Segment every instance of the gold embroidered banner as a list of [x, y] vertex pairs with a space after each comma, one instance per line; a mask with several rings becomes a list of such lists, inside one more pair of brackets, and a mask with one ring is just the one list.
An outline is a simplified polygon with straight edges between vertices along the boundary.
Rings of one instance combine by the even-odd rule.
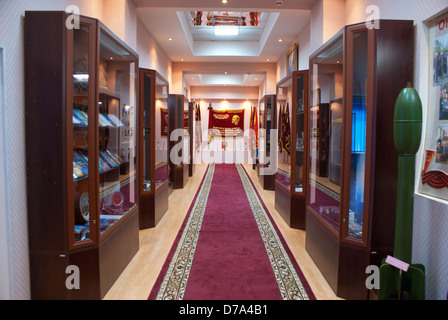
[[245, 110], [215, 110], [209, 106], [209, 129], [211, 137], [239, 137], [244, 136], [244, 116]]

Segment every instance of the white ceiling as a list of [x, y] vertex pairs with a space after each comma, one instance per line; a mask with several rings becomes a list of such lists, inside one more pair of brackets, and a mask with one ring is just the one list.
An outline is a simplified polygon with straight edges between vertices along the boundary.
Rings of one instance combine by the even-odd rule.
[[[228, 0], [228, 4], [222, 4], [222, 0], [133, 0], [137, 7], [137, 14], [139, 18], [163, 50], [173, 62], [264, 62], [276, 63], [279, 59], [283, 59], [286, 52], [291, 46], [310, 19], [310, 9], [316, 0], [283, 0], [281, 6], [275, 4], [280, 0]], [[247, 31], [241, 28], [239, 37], [221, 38], [217, 39], [211, 33], [212, 27], [194, 27], [190, 16], [193, 11], [248, 12], [261, 12], [259, 27], [246, 27]], [[204, 79], [210, 77], [202, 77], [198, 75], [197, 79]], [[247, 81], [235, 80], [236, 82], [248, 83]], [[207, 81], [202, 81], [202, 85], [208, 85]], [[235, 77], [241, 77], [241, 73]]]
[[185, 74], [184, 77], [185, 81], [189, 83], [192, 86], [256, 86], [260, 86], [267, 76], [264, 74], [250, 74], [246, 73], [242, 74], [226, 74]]

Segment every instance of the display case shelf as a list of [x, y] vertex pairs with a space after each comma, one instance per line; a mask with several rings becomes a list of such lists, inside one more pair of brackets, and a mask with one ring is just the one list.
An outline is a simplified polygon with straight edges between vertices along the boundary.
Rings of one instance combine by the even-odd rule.
[[[306, 249], [336, 294], [345, 299], [367, 299], [370, 293], [365, 286], [367, 265], [378, 265], [389, 254], [393, 254], [395, 219], [398, 156], [394, 146], [393, 131], [394, 104], [400, 92], [413, 78], [413, 33], [413, 21], [380, 20], [381, 29], [368, 29], [364, 23], [347, 26], [343, 29], [310, 57], [312, 93], [320, 91], [320, 105], [329, 104], [328, 135], [328, 152], [327, 175], [322, 174], [321, 150], [322, 144], [310, 137], [309, 190], [307, 203], [306, 234]], [[322, 109], [310, 106], [310, 128], [317, 128]]]
[[[65, 22], [69, 16], [66, 12], [26, 11], [25, 16], [25, 68], [28, 212], [31, 288], [31, 299], [102, 299], [138, 249], [138, 204], [136, 190], [135, 128], [136, 124], [137, 102], [138, 55], [118, 38], [98, 20], [85, 17], [80, 17], [80, 28], [66, 28]], [[70, 290], [65, 286], [66, 268], [70, 265], [78, 266], [81, 276], [79, 290]], [[100, 87], [108, 88], [106, 94]]]
[[168, 157], [168, 138], [161, 127], [167, 128], [169, 115], [168, 108], [168, 104], [169, 86], [168, 81], [154, 70], [140, 68], [140, 106], [138, 138], [139, 150], [139, 166], [140, 170], [139, 179], [140, 208], [139, 221], [140, 229], [145, 229], [155, 227], [167, 211], [169, 206], [168, 201], [169, 192]]
[[278, 168], [275, 177], [275, 205], [276, 209], [290, 227], [305, 230], [307, 181], [307, 172], [308, 128], [308, 114], [305, 109], [308, 104], [308, 85], [309, 77], [308, 70], [296, 71], [292, 73], [277, 84], [276, 104], [274, 111], [277, 119], [278, 137], [278, 152], [277, 156]]

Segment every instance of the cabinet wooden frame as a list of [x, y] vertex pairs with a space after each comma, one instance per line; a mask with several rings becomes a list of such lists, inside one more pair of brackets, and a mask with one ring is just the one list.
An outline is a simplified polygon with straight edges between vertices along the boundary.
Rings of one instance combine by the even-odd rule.
[[[168, 187], [169, 183], [168, 174], [168, 160], [166, 164], [167, 168], [167, 179], [159, 185], [157, 185], [156, 176], [156, 142], [157, 130], [162, 125], [156, 123], [157, 116], [156, 115], [157, 110], [156, 105], [157, 96], [156, 89], [158, 79], [167, 89], [166, 96], [166, 102], [168, 103], [169, 84], [167, 80], [156, 71], [148, 69], [140, 68], [139, 73], [140, 86], [139, 95], [139, 107], [138, 128], [138, 142], [139, 150], [138, 155], [139, 163], [138, 186], [140, 197], [139, 224], [141, 230], [155, 227], [167, 211], [169, 206], [168, 201]], [[150, 150], [149, 169], [151, 173], [150, 190], [144, 190], [145, 177], [144, 176], [144, 170], [148, 167], [148, 163], [144, 163], [146, 146], [146, 139], [150, 140], [149, 144]], [[150, 120], [148, 124], [151, 129], [148, 136], [145, 132], [145, 116], [149, 116]], [[146, 92], [145, 79], [148, 75], [150, 78], [150, 92]], [[149, 101], [145, 101], [145, 93], [149, 95]], [[169, 160], [168, 147], [166, 153], [166, 159]], [[149, 115], [145, 107], [149, 105]]]
[[[309, 196], [307, 199], [307, 224], [306, 249], [332, 288], [338, 296], [348, 299], [366, 299], [374, 293], [365, 288], [365, 270], [368, 265], [380, 265], [382, 260], [389, 254], [393, 254], [395, 223], [396, 193], [398, 159], [393, 140], [393, 107], [399, 93], [413, 78], [414, 39], [413, 21], [380, 20], [381, 29], [368, 29], [364, 23], [346, 26], [310, 57], [310, 68], [319, 63], [320, 56], [338, 42], [343, 40], [342, 99], [343, 120], [342, 127], [342, 159], [338, 224], [336, 228], [311, 207]], [[352, 124], [355, 101], [359, 94], [354, 92], [355, 70], [359, 79], [365, 79], [365, 93], [362, 104], [365, 109], [365, 148], [363, 159], [364, 171], [362, 171], [362, 226], [359, 232], [349, 234], [351, 192], [356, 192], [351, 189], [353, 167], [352, 162], [357, 160], [357, 151], [353, 149], [353, 135], [356, 131]], [[358, 34], [363, 33], [363, 52], [357, 52], [353, 41]], [[354, 61], [361, 61], [366, 74], [360, 77], [359, 66], [355, 68]]]
[[[180, 189], [184, 188], [188, 181], [189, 177], [189, 164], [184, 162], [184, 154], [183, 141], [182, 144], [182, 152], [179, 159], [175, 159], [180, 161], [179, 166], [172, 162], [171, 156], [173, 147], [179, 143], [182, 143], [179, 141], [172, 141], [171, 136], [174, 130], [179, 129], [184, 129], [184, 107], [185, 99], [184, 95], [176, 94], [169, 94], [169, 132], [168, 136], [169, 140], [169, 152], [170, 180], [174, 189]], [[183, 135], [181, 139], [185, 139]]]
[[[66, 28], [66, 22], [71, 15], [63, 11], [25, 11], [24, 28], [25, 50], [25, 108], [27, 155], [27, 188], [31, 299], [102, 299], [138, 250], [139, 246], [138, 223], [138, 199], [134, 201], [118, 220], [106, 229], [100, 230], [101, 220], [100, 195], [104, 190], [100, 190], [100, 182], [105, 171], [99, 169], [100, 154], [99, 97], [101, 93], [99, 86], [100, 35], [129, 56], [129, 83], [136, 81], [132, 86], [136, 96], [138, 92], [138, 55], [97, 19], [80, 16], [80, 26], [86, 28], [88, 35], [83, 34], [87, 60], [83, 73], [88, 73], [86, 95], [81, 96], [74, 87], [75, 29]], [[88, 173], [83, 181], [88, 189], [89, 235], [86, 240], [75, 237], [75, 188], [79, 188], [80, 178], [74, 174], [75, 139], [79, 134], [81, 129], [83, 143], [88, 149]], [[73, 121], [73, 105], [84, 99], [89, 122], [81, 128], [75, 128]], [[81, 273], [79, 290], [69, 290], [65, 285], [68, 265], [76, 265]], [[136, 98], [132, 104], [138, 111], [138, 104]]]
[[[291, 146], [290, 163], [291, 163], [289, 189], [284, 184], [279, 182], [278, 178], [280, 174], [277, 172], [275, 176], [275, 206], [277, 210], [290, 227], [305, 230], [306, 226], [306, 205], [308, 173], [308, 155], [309, 125], [307, 108], [309, 101], [308, 95], [309, 91], [309, 70], [295, 71], [277, 83], [276, 103], [274, 109], [277, 123], [278, 121], [280, 99], [279, 88], [286, 83], [291, 82], [292, 94], [292, 98], [289, 102], [291, 110], [290, 141]], [[303, 77], [303, 109], [300, 113], [303, 117], [303, 142], [302, 151], [297, 150], [297, 129], [298, 125], [297, 120], [297, 109], [299, 102], [299, 98], [297, 93], [298, 87], [298, 78]], [[297, 162], [302, 160], [302, 191], [296, 191], [296, 178], [299, 173], [297, 169]], [[298, 153], [302, 154], [301, 159], [298, 159]]]
[[[267, 118], [267, 109], [268, 103], [270, 106], [270, 113], [271, 121], [270, 126], [271, 130], [276, 129], [276, 125], [277, 121], [275, 112], [274, 112], [276, 104], [276, 94], [270, 94], [262, 97], [259, 103], [260, 107], [259, 111], [260, 113], [260, 118], [259, 123], [260, 127], [259, 134], [261, 134], [261, 130], [266, 130], [264, 139], [259, 139], [260, 146], [259, 147], [259, 153], [263, 150], [263, 151], [267, 160], [267, 149], [268, 143], [271, 144], [268, 140], [270, 137], [270, 133], [268, 133]], [[266, 175], [260, 174], [260, 168], [267, 168], [265, 163], [261, 163], [261, 154], [260, 153], [257, 159], [256, 167], [257, 173], [259, 177], [259, 181], [264, 190], [275, 190], [275, 174], [270, 175]], [[261, 105], [263, 105], [265, 109], [261, 110]], [[271, 152], [271, 150], [268, 151]]]

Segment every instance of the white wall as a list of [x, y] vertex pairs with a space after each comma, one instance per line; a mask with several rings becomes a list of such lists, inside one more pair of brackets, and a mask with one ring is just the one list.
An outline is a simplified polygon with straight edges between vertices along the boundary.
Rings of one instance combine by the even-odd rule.
[[[168, 57], [158, 44], [142, 22], [138, 18], [137, 23], [137, 52], [139, 55], [140, 63], [140, 67], [155, 70], [161, 74], [171, 84], [172, 81], [171, 77], [172, 63]], [[171, 85], [170, 86], [170, 94], [171, 92]]]
[[184, 86], [184, 74], [224, 74], [224, 72], [240, 74], [243, 72], [255, 74], [258, 73], [266, 73], [266, 94], [275, 94], [276, 90], [276, 63], [218, 63], [176, 62], [172, 64], [172, 85], [170, 88], [170, 93], [182, 94]]
[[[14, 295], [12, 291], [13, 286], [11, 244], [11, 225], [10, 206], [8, 197], [9, 193], [8, 172], [8, 165], [6, 157], [0, 157], [0, 300], [12, 299]], [[0, 47], [0, 154], [7, 155], [7, 138], [6, 115], [6, 105], [4, 67], [5, 69], [4, 59], [5, 53], [4, 48]]]
[[[309, 70], [309, 57], [311, 53], [310, 29], [311, 27], [309, 22], [300, 33], [295, 41], [298, 45], [298, 70]], [[282, 79], [287, 76], [286, 71], [287, 70], [286, 65], [286, 58], [280, 58], [276, 65], [276, 82], [278, 82]], [[286, 57], [287, 51], [285, 51], [282, 57]]]

